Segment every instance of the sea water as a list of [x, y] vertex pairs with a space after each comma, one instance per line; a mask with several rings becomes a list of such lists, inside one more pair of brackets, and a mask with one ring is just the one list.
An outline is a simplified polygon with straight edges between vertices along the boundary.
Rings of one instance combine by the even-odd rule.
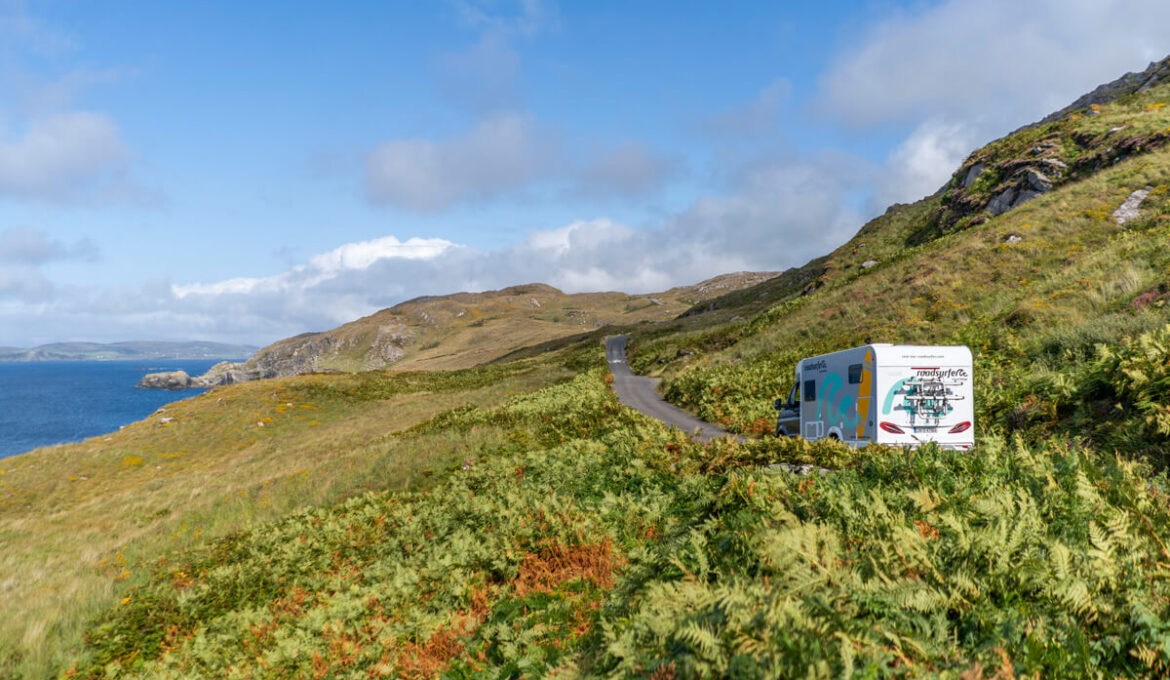
[[135, 388], [144, 374], [151, 372], [183, 370], [192, 375], [201, 375], [218, 360], [126, 360], [111, 361], [0, 362], [0, 458], [22, 453], [42, 446], [77, 441], [118, 430], [121, 426], [143, 419], [163, 405], [201, 393], [203, 388], [173, 391]]

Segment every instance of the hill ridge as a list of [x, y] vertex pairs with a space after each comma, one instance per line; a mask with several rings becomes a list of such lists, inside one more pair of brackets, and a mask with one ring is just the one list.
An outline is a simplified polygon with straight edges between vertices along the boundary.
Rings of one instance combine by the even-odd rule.
[[616, 324], [623, 325], [669, 320], [697, 303], [724, 292], [750, 286], [778, 275], [774, 272], [737, 272], [715, 276], [693, 285], [675, 287], [661, 293], [629, 294], [613, 291], [567, 294], [545, 283], [519, 284], [477, 293], [464, 292], [416, 297], [327, 331], [303, 333], [261, 348], [246, 363], [219, 363], [204, 375], [192, 378], [183, 372], [146, 375], [141, 386], [177, 389], [191, 386], [206, 387], [315, 372], [350, 371], [393, 368], [426, 370], [461, 368], [487, 363], [534, 345]]

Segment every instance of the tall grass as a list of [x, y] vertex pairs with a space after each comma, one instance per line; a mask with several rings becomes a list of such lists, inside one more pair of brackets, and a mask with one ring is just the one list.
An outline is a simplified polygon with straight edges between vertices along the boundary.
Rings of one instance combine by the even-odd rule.
[[373, 489], [418, 489], [430, 486], [482, 446], [492, 446], [503, 435], [489, 426], [464, 434], [440, 434], [404, 440], [394, 434], [459, 405], [491, 406], [518, 394], [562, 380], [572, 374], [552, 358], [470, 371], [428, 374], [392, 373], [308, 376], [227, 386], [167, 407], [165, 412], [111, 434], [80, 443], [41, 450], [0, 461], [0, 611], [0, 676], [38, 678], [54, 675], [74, 662], [87, 621], [99, 610], [118, 601], [125, 589], [141, 581], [158, 558], [303, 508], [326, 504]]

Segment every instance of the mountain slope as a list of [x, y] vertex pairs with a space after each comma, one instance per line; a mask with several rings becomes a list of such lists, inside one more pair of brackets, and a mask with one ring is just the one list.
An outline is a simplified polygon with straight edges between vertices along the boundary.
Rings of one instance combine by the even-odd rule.
[[[370, 370], [391, 367], [401, 370], [452, 370], [486, 363], [526, 347], [611, 325], [627, 325], [671, 319], [689, 307], [730, 290], [735, 290], [771, 278], [775, 273], [740, 272], [716, 277], [691, 286], [676, 287], [661, 293], [634, 296], [616, 292], [566, 294], [545, 284], [530, 284], [481, 293], [462, 293], [413, 299], [326, 332], [301, 334], [262, 348], [245, 364], [218, 364], [208, 374], [192, 381], [198, 387], [314, 372]], [[144, 383], [149, 386], [159, 378], [147, 378]]]

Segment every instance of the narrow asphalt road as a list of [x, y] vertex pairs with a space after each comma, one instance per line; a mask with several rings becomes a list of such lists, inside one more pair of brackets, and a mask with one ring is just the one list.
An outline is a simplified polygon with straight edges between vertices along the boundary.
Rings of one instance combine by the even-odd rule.
[[[606, 356], [611, 373], [615, 376], [613, 386], [621, 403], [644, 414], [689, 433], [699, 442], [705, 443], [714, 438], [731, 436], [741, 443], [751, 440], [741, 435], [734, 435], [720, 428], [705, 422], [667, 402], [658, 394], [656, 387], [658, 380], [633, 374], [627, 363], [626, 346], [629, 336], [623, 335], [607, 339]], [[806, 464], [800, 465], [778, 462], [766, 467], [772, 469], [782, 469], [798, 475], [805, 475], [815, 472], [823, 475], [831, 472], [826, 469]]]
[[621, 403], [646, 415], [694, 435], [697, 440], [705, 442], [713, 438], [732, 436], [727, 431], [705, 422], [667, 402], [658, 394], [656, 387], [658, 380], [633, 374], [627, 365], [626, 346], [629, 335], [622, 335], [608, 339], [606, 343], [606, 357], [611, 372], [614, 376], [613, 386]]

